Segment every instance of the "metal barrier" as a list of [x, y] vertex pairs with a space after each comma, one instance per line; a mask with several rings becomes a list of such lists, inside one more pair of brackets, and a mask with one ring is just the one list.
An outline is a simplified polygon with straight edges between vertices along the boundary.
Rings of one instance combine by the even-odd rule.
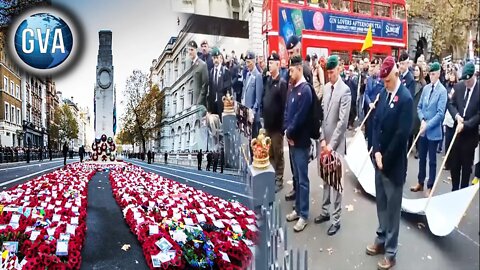
[[[23, 153], [4, 151], [6, 152], [0, 152], [0, 163], [26, 162], [27, 160], [27, 153], [25, 152], [21, 152]], [[36, 161], [40, 160], [40, 154], [37, 152], [32, 152], [34, 153], [30, 153], [30, 161]], [[63, 158], [63, 153], [61, 152], [53, 152], [52, 155], [52, 159], [59, 158]], [[47, 152], [43, 152], [42, 155], [42, 160], [49, 160], [49, 153]], [[78, 152], [74, 152], [73, 157], [77, 157], [78, 156]], [[67, 155], [67, 159], [70, 159], [70, 155]]]

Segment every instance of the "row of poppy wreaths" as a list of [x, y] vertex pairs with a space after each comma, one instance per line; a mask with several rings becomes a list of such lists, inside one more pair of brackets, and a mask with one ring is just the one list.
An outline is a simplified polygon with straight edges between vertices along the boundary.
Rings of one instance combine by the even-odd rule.
[[0, 193], [0, 240], [2, 247], [2, 258], [4, 269], [79, 269], [81, 262], [81, 251], [85, 237], [88, 182], [96, 172], [92, 167], [83, 166], [78, 163], [68, 165], [63, 168], [41, 176]]
[[129, 164], [123, 168], [111, 170], [109, 177], [114, 198], [123, 210], [124, 217], [131, 230], [137, 237], [142, 246], [148, 266], [152, 269], [247, 269], [250, 265], [253, 257], [252, 248], [258, 237], [258, 231], [254, 212], [237, 202], [224, 200], [201, 191], [154, 174], [145, 172], [139, 167]]

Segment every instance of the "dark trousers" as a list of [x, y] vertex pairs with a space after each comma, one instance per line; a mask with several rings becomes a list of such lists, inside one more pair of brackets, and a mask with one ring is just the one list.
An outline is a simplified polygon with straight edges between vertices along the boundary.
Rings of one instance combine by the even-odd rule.
[[440, 153], [442, 152], [442, 148], [444, 144], [445, 137], [445, 133], [443, 129], [443, 126], [442, 128], [442, 137], [438, 145], [438, 152]]
[[375, 177], [376, 197], [377, 215], [379, 223], [379, 226], [376, 232], [377, 236], [375, 240], [375, 244], [385, 247], [385, 257], [392, 260], [395, 259], [398, 247], [399, 226], [401, 213], [402, 194], [403, 190], [403, 184], [397, 186], [380, 171], [376, 170]]
[[[445, 135], [445, 145], [444, 150], [446, 155], [446, 153], [451, 143], [455, 132], [454, 128], [451, 128], [447, 126], [444, 127], [446, 128]], [[447, 158], [445, 166], [448, 170], [450, 169], [451, 155], [452, 155], [451, 153], [449, 157], [447, 157]]]
[[212, 163], [210, 159], [209, 161], [207, 158], [207, 163], [206, 170], [209, 171], [210, 171], [211, 163]]
[[456, 139], [452, 147], [450, 163], [450, 167], [452, 182], [452, 191], [467, 187], [469, 186], [470, 176], [471, 176], [474, 157], [474, 151], [479, 142], [471, 143], [471, 138], [465, 138], [459, 134]]
[[297, 181], [295, 182], [297, 195], [295, 197], [295, 209], [299, 216], [308, 221], [309, 213], [309, 205], [310, 201], [309, 198], [310, 184], [308, 176], [309, 152], [310, 148], [305, 148], [291, 147], [290, 145], [289, 150], [291, 153], [291, 157], [293, 161], [294, 173], [297, 177]]
[[83, 154], [81, 154], [80, 157], [80, 162], [83, 162]]
[[64, 154], [64, 165], [68, 164], [67, 163], [67, 156], [68, 155]]
[[198, 170], [201, 170], [201, 166], [202, 160], [200, 159], [196, 162], [198, 162]]
[[[289, 150], [289, 156], [290, 166], [292, 174], [293, 190], [294, 191], [296, 191], [297, 181], [298, 177], [296, 175], [296, 171], [294, 167], [293, 159], [293, 155], [291, 150]], [[294, 147], [290, 146], [289, 145], [289, 149], [291, 149]]]
[[436, 152], [438, 145], [440, 141], [434, 141], [430, 140], [425, 136], [421, 136], [418, 141], [419, 147], [419, 164], [418, 183], [423, 186], [426, 176], [426, 166], [427, 156], [428, 154], [429, 166], [429, 175], [427, 186], [427, 188], [431, 189], [434, 183], [436, 175], [436, 156], [437, 152]]
[[218, 162], [218, 160], [214, 160], [213, 163], [213, 172], [217, 172]]

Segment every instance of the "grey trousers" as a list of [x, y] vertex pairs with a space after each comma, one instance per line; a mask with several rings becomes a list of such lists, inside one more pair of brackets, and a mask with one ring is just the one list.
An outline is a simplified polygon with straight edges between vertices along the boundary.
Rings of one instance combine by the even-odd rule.
[[342, 207], [341, 203], [342, 201], [342, 193], [341, 193], [330, 186], [328, 185], [324, 182], [323, 185], [323, 195], [322, 212], [322, 216], [329, 216], [329, 207], [331, 203], [331, 195], [333, 195], [333, 211], [331, 215], [333, 220], [332, 219], [332, 224], [336, 224], [335, 225], [340, 223], [340, 218]]
[[403, 184], [399, 186], [396, 185], [381, 172], [377, 170], [375, 176], [376, 196], [377, 214], [379, 222], [379, 226], [376, 232], [377, 236], [375, 240], [375, 244], [380, 245], [384, 245], [385, 249], [385, 256], [391, 260], [395, 259], [398, 247], [399, 226], [401, 213], [402, 194], [403, 190]]

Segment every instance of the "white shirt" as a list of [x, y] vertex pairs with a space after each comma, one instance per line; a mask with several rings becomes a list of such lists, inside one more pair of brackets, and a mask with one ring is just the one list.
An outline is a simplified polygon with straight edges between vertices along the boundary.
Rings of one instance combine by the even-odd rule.
[[[397, 84], [394, 92], [392, 92], [392, 94], [388, 103], [389, 104], [391, 103], [399, 89], [401, 85], [401, 83], [400, 79], [397, 79]], [[388, 90], [387, 92], [387, 98], [388, 96]]]
[[300, 85], [301, 83], [306, 82], [306, 80], [303, 75], [302, 75], [301, 79], [296, 83], [294, 87], [296, 87]]
[[[475, 81], [472, 87], [468, 89], [471, 89], [470, 90], [468, 94], [468, 98], [466, 103], [465, 106], [463, 113], [463, 117], [465, 116], [466, 112], [467, 109], [471, 98], [472, 93], [475, 88], [477, 82], [475, 77]], [[464, 99], [467, 98], [467, 92], [465, 92]], [[467, 89], [469, 88], [465, 88]]]
[[402, 78], [404, 78], [407, 74], [409, 71], [407, 67], [407, 70], [402, 74]]

